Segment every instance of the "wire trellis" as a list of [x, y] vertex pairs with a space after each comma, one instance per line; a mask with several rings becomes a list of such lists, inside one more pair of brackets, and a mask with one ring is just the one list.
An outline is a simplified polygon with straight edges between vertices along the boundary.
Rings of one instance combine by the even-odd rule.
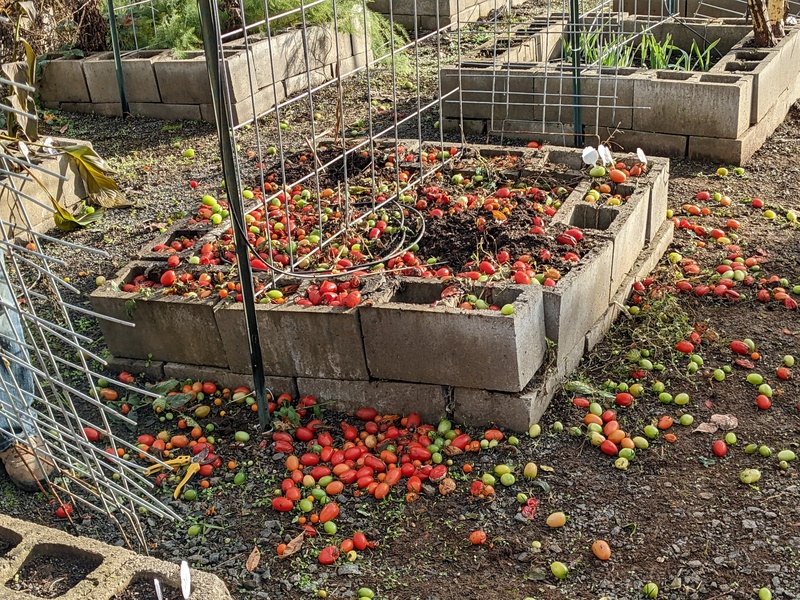
[[[148, 549], [138, 516], [140, 508], [169, 519], [180, 518], [152, 494], [153, 483], [145, 478], [139, 466], [123, 458], [130, 453], [140, 454], [139, 448], [118, 434], [119, 427], [136, 423], [100, 399], [98, 383], [104, 376], [92, 369], [92, 363], [106, 364], [103, 358], [88, 350], [92, 340], [77, 329], [74, 320], [87, 315], [107, 319], [68, 301], [68, 295], [81, 293], [55, 271], [66, 264], [51, 251], [61, 246], [101, 255], [105, 252], [38, 232], [28, 210], [53, 212], [53, 206], [34, 191], [47, 190], [47, 181], [64, 182], [67, 178], [52, 166], [57, 165], [58, 149], [42, 140], [4, 144], [0, 150], [0, 190], [6, 207], [0, 219], [0, 245], [3, 253], [0, 265], [0, 286], [4, 291], [0, 300], [0, 313], [5, 324], [19, 320], [20, 327], [5, 326], [0, 334], [0, 360], [5, 365], [0, 383], [0, 413], [14, 426], [5, 434], [30, 449], [36, 437], [44, 442], [39, 459], [55, 467], [54, 474], [46, 478], [41, 491], [54, 496], [59, 506], [69, 504], [106, 514], [118, 527], [128, 546]], [[36, 121], [37, 115], [0, 104], [0, 111]], [[34, 89], [23, 83], [1, 79], [3, 86], [32, 93]], [[145, 396], [159, 396], [120, 382], [120, 387]], [[102, 435], [102, 446], [88, 436], [85, 428], [92, 428]], [[66, 513], [70, 521], [79, 515]], [[47, 193], [43, 197], [57, 200]]]

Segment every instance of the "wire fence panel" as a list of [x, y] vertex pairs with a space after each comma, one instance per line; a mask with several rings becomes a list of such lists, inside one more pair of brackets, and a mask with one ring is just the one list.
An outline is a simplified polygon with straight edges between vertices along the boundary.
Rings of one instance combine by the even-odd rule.
[[[100, 382], [104, 376], [91, 368], [94, 363], [106, 364], [104, 360], [87, 349], [91, 341], [75, 323], [88, 316], [105, 318], [69, 302], [67, 297], [80, 292], [55, 272], [65, 262], [57, 257], [59, 245], [76, 249], [76, 244], [41, 232], [40, 220], [51, 224], [58, 200], [54, 195], [67, 179], [56, 167], [66, 158], [51, 139], [41, 140], [23, 134], [15, 141], [5, 141], [0, 150], [0, 243], [3, 252], [0, 272], [0, 359], [4, 366], [0, 383], [0, 425], [4, 425], [0, 443], [14, 441], [31, 448], [37, 438], [44, 441], [38, 464], [45, 478], [41, 490], [54, 495], [57, 506], [71, 505], [81, 512], [89, 508], [106, 514], [116, 523], [129, 546], [136, 544], [146, 552], [147, 547], [138, 518], [140, 508], [171, 519], [179, 517], [152, 495], [153, 484], [144, 477], [139, 466], [128, 460], [128, 456], [141, 450], [119, 434], [120, 427], [135, 426], [135, 421], [101, 400]], [[26, 124], [25, 131], [35, 131], [36, 113], [0, 105], [7, 119]], [[2, 84], [19, 98], [34, 90], [26, 84], [3, 79]], [[120, 384], [132, 393], [159, 396], [129, 385]], [[61, 509], [67, 519], [78, 518], [79, 513]], [[100, 250], [79, 246], [80, 251], [103, 254]]]

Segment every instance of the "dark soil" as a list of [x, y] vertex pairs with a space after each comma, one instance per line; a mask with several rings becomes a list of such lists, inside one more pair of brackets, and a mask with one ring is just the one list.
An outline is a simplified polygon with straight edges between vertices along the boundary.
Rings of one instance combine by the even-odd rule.
[[28, 558], [23, 564], [13, 579], [6, 583], [6, 587], [19, 592], [24, 592], [40, 598], [55, 598], [65, 593], [79, 583], [98, 566], [98, 562], [92, 562], [75, 556], [39, 554]]
[[[152, 600], [157, 597], [155, 590], [153, 579], [140, 579], [133, 582], [121, 593], [113, 596], [112, 600]], [[183, 596], [180, 589], [165, 584], [161, 582], [161, 589], [164, 600], [183, 600]]]
[[6, 554], [15, 547], [15, 545], [7, 541], [0, 538], [0, 557]]

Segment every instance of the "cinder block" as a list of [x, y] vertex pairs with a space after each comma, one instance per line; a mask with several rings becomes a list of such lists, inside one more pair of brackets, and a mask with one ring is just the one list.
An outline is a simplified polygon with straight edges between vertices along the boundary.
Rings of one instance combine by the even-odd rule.
[[[588, 126], [630, 129], [633, 125], [634, 89], [636, 69], [586, 69], [581, 78], [581, 122]], [[573, 124], [575, 101], [572, 89], [572, 80], [570, 74], [566, 71], [535, 69], [530, 75], [534, 80], [534, 101], [536, 105], [535, 120]]]
[[[112, 282], [108, 282], [91, 294], [92, 309], [99, 314], [135, 324], [131, 327], [100, 318], [99, 323], [109, 352], [116, 357], [175, 362], [228, 368], [228, 359], [222, 351], [222, 341], [214, 315], [215, 300], [162, 295], [157, 293], [148, 298], [140, 294], [117, 291], [112, 288]], [[113, 282], [120, 286], [140, 274], [157, 276], [167, 268], [164, 264], [153, 262], [133, 262], [116, 274]]]
[[131, 114], [151, 119], [170, 120], [201, 120], [201, 114], [200, 105], [194, 104], [173, 104], [151, 103], [130, 103]]
[[633, 129], [642, 131], [736, 139], [748, 128], [750, 120], [752, 83], [750, 78], [710, 73], [697, 74], [669, 71], [657, 71], [653, 73], [635, 77], [634, 90]]
[[124, 371], [137, 375], [144, 374], [147, 378], [155, 380], [160, 380], [164, 379], [164, 361], [159, 361], [145, 360], [111, 356], [107, 361], [105, 369], [118, 374]]
[[471, 388], [457, 387], [453, 389], [454, 408], [453, 417], [457, 423], [479, 426], [497, 425], [519, 432], [526, 431], [532, 425], [539, 421], [558, 389], [560, 380], [556, 371], [550, 371], [538, 376], [520, 393], [507, 393]]
[[589, 136], [595, 136], [597, 144], [613, 134], [613, 141], [615, 148], [618, 144], [624, 151], [634, 151], [638, 148], [642, 148], [648, 156], [683, 157], [687, 155], [688, 149], [688, 136], [627, 130], [608, 128], [586, 127], [587, 143], [591, 143]]
[[[644, 244], [650, 204], [650, 186], [643, 182], [635, 187], [630, 187], [625, 184], [618, 186], [617, 192], [629, 198], [620, 205], [612, 207], [602, 204], [586, 202], [583, 198], [590, 187], [589, 182], [583, 182], [573, 192], [555, 216], [554, 222], [577, 227], [583, 230], [592, 229], [600, 236], [611, 240], [614, 246], [611, 270], [611, 281], [610, 294], [613, 295], [638, 257]], [[633, 177], [630, 181], [638, 183]]]
[[287, 56], [278, 52], [279, 46], [278, 40], [282, 38], [284, 34], [272, 38], [256, 39], [250, 39], [250, 48], [255, 66], [257, 86], [259, 90], [272, 85], [273, 82], [280, 82], [286, 77], [287, 69]]
[[[208, 380], [213, 381], [222, 387], [233, 389], [240, 386], [246, 386], [252, 389], [254, 385], [254, 380], [251, 373], [236, 373], [226, 369], [213, 368], [197, 365], [192, 365], [171, 362], [163, 364], [163, 377], [181, 380], [190, 379], [204, 381]], [[266, 387], [272, 391], [275, 397], [283, 393], [287, 393], [297, 397], [297, 387], [295, 379], [290, 377], [281, 377], [267, 376], [265, 379]]]
[[689, 158], [711, 158], [719, 162], [725, 162], [731, 164], [744, 164], [761, 146], [764, 142], [784, 120], [791, 106], [800, 96], [800, 76], [793, 88], [784, 92], [759, 123], [749, 128], [741, 138], [730, 143], [720, 144], [717, 140], [692, 136], [689, 145]]
[[604, 338], [606, 334], [610, 329], [620, 312], [620, 307], [616, 304], [610, 304], [608, 308], [589, 330], [586, 334], [585, 339], [585, 352], [591, 352]]
[[583, 340], [586, 333], [607, 308], [610, 298], [611, 273], [613, 254], [613, 243], [603, 239], [595, 239], [593, 249], [588, 252], [576, 266], [560, 279], [556, 286], [543, 288], [544, 295], [545, 325], [546, 337], [557, 344], [559, 360], [579, 344]]
[[556, 369], [559, 380], [564, 380], [572, 374], [577, 368], [581, 361], [585, 351], [585, 333], [573, 347], [566, 351], [559, 349], [557, 355]]
[[68, 112], [72, 112], [88, 114], [94, 114], [109, 117], [122, 117], [122, 112], [120, 103], [101, 103], [97, 104], [88, 102], [82, 103], [61, 102], [61, 110]]
[[672, 242], [675, 228], [671, 222], [664, 221], [651, 241], [643, 250], [639, 258], [633, 266], [628, 275], [613, 297], [611, 303], [606, 311], [590, 329], [587, 333], [585, 338], [586, 352], [590, 352], [598, 344], [603, 340], [606, 334], [622, 311], [621, 307], [626, 303], [634, 282], [644, 279], [651, 273]]
[[669, 160], [651, 158], [648, 176], [650, 183], [650, 199], [646, 232], [645, 237], [646, 243], [651, 243], [661, 226], [665, 222], [668, 205]]
[[[141, 52], [137, 54], [125, 57], [122, 61], [122, 70], [126, 96], [127, 100], [132, 103], [159, 103], [161, 99], [152, 64], [153, 58], [162, 52], [154, 52]], [[103, 53], [89, 58], [83, 61], [83, 69], [92, 103], [119, 103], [120, 99], [115, 62], [112, 53]]]
[[[233, 124], [238, 125], [252, 120], [256, 117], [259, 117], [274, 107], [276, 103], [275, 99], [277, 96], [277, 103], [282, 102], [286, 97], [284, 85], [280, 81], [276, 86], [269, 85], [257, 92], [253, 98], [247, 98], [237, 103], [232, 106], [233, 113], [232, 114]], [[202, 104], [200, 107], [200, 117], [202, 121], [212, 123], [216, 122], [214, 110], [212, 104]], [[253, 109], [255, 104], [255, 114]]]
[[176, 59], [167, 54], [162, 55], [153, 60], [153, 66], [160, 92], [162, 102], [169, 104], [210, 104], [212, 100], [208, 69], [206, 65], [205, 56], [201, 53], [188, 53], [187, 57], [182, 59]]
[[403, 382], [297, 378], [298, 395], [311, 395], [324, 402], [331, 403], [334, 409], [346, 412], [352, 412], [362, 407], [373, 407], [380, 413], [402, 414], [406, 415], [412, 412], [418, 412], [425, 422], [435, 422], [446, 416], [446, 401], [449, 396], [444, 387], [440, 386]]
[[[358, 311], [334, 307], [306, 307], [291, 305], [275, 305], [257, 304], [256, 311], [265, 373], [270, 376], [355, 379], [368, 380], [368, 376]], [[229, 365], [233, 372], [242, 373], [250, 372], [250, 359], [244, 320], [243, 306], [239, 303], [225, 305], [216, 311], [216, 319]]]
[[756, 48], [752, 46], [752, 33], [744, 38], [739, 44], [735, 45], [727, 55], [712, 68], [711, 72], [728, 73], [750, 76], [753, 81], [753, 92], [750, 125], [758, 123], [772, 107], [785, 90], [793, 88], [800, 71], [800, 29], [793, 29], [772, 48]]
[[[360, 309], [361, 323], [368, 368], [372, 378], [450, 385], [456, 385], [505, 391], [519, 391], [528, 383], [540, 366], [545, 350], [542, 295], [540, 287], [477, 287], [471, 291], [491, 304], [512, 304], [516, 311], [511, 315], [503, 315], [496, 311], [459, 309], [430, 305], [441, 300], [441, 292], [448, 284], [423, 279], [403, 278], [397, 291], [386, 304], [377, 302], [372, 306]], [[495, 361], [504, 367], [497, 369], [485, 369], [486, 350], [489, 346]], [[425, 339], [409, 335], [411, 331], [425, 332]]]
[[48, 60], [42, 63], [41, 77], [37, 84], [37, 90], [41, 97], [43, 102], [51, 103], [56, 102], [87, 103], [91, 101], [82, 66], [82, 61], [72, 59], [58, 58], [53, 60]]
[[[26, 180], [18, 177], [8, 178], [0, 185], [0, 219], [13, 225], [6, 226], [9, 239], [13, 239], [17, 234], [29, 237], [21, 232], [30, 226], [36, 231], [43, 232], [54, 227], [53, 212], [50, 195], [68, 210], [73, 210], [87, 195], [82, 178], [76, 166], [68, 156], [62, 154], [54, 157], [43, 157], [34, 161], [42, 167], [65, 178], [61, 179], [52, 174], [36, 169], [32, 171], [44, 187], [32, 179]], [[56, 145], [84, 144], [91, 147], [91, 143], [78, 140], [56, 139]]]
[[[123, 592], [131, 582], [145, 577], [150, 580], [157, 576], [165, 585], [180, 588], [180, 565], [141, 555], [117, 546], [112, 546], [88, 537], [75, 537], [57, 529], [45, 527], [0, 514], [0, 534], [17, 542], [17, 546], [0, 561], [0, 586], [10, 581], [29, 557], [43, 554], [55, 557], [58, 564], [58, 557], [79, 557], [95, 567], [86, 578], [60, 597], [66, 600], [110, 600]], [[191, 597], [201, 599], [230, 600], [231, 596], [222, 581], [212, 574], [191, 569]], [[6, 597], [23, 599], [34, 597], [21, 592], [13, 592], [4, 587]]]
[[439, 121], [444, 132], [460, 132], [463, 124], [463, 131], [465, 135], [486, 135], [488, 122], [482, 119], [464, 119], [463, 122], [459, 119], [455, 118], [450, 118]]
[[288, 77], [284, 80], [285, 94], [287, 98], [299, 93], [306, 93], [311, 89], [323, 83], [328, 79], [328, 75], [323, 67], [318, 67], [311, 71], [302, 73], [294, 76]]

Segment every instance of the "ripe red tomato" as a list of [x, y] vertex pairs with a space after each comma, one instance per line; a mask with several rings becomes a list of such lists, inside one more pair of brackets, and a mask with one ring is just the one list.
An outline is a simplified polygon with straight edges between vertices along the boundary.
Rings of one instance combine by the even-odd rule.
[[353, 308], [358, 305], [362, 301], [362, 295], [358, 290], [354, 290], [349, 292], [345, 298], [344, 303], [347, 308]]
[[617, 405], [625, 407], [630, 407], [633, 403], [633, 397], [630, 393], [622, 392], [616, 395], [616, 401]]
[[716, 456], [721, 457], [725, 456], [728, 450], [727, 445], [724, 440], [716, 440], [711, 448]]
[[694, 346], [690, 341], [683, 340], [676, 345], [676, 351], [686, 354], [691, 354], [694, 350]]
[[85, 427], [83, 428], [86, 439], [91, 442], [97, 442], [100, 438], [100, 432], [92, 427]]
[[177, 279], [176, 273], [172, 270], [166, 270], [162, 275], [160, 279], [161, 285], [168, 287], [174, 284]]
[[762, 394], [757, 397], [756, 403], [759, 409], [764, 410], [768, 410], [771, 406], [771, 402], [770, 398]]
[[273, 499], [272, 504], [273, 509], [280, 512], [288, 512], [292, 510], [294, 506], [293, 501], [285, 497], [277, 497]]
[[55, 515], [59, 518], [64, 519], [71, 515], [73, 511], [73, 507], [69, 504], [61, 504], [55, 511]]
[[353, 543], [356, 550], [362, 551], [366, 549], [368, 543], [365, 534], [361, 532], [358, 532], [353, 535]]

